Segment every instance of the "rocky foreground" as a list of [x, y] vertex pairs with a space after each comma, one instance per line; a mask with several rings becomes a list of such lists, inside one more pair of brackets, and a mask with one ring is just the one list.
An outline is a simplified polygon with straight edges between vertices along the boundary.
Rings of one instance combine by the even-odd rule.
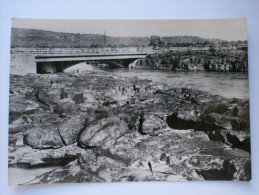
[[57, 168], [34, 179], [25, 184], [88, 182], [149, 181], [225, 180], [249, 181], [251, 177], [250, 151], [249, 114], [249, 100], [228, 99], [197, 90], [172, 88], [167, 85], [134, 78], [125, 78], [108, 74], [103, 72], [90, 72], [86, 74], [66, 74], [11, 76], [10, 81], [9, 151], [9, 167], [21, 167], [30, 169], [51, 166], [57, 166]]

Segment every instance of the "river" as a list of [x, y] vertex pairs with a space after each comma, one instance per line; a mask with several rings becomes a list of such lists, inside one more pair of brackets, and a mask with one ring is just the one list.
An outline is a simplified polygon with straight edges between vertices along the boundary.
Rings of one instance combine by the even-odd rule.
[[76, 72], [78, 69], [80, 73], [84, 73], [84, 71], [89, 71], [102, 70], [117, 75], [129, 77], [137, 77], [140, 79], [147, 79], [163, 83], [168, 84], [173, 87], [182, 88], [191, 88], [196, 89], [214, 94], [220, 95], [227, 98], [233, 98], [248, 99], [249, 97], [248, 72], [218, 72], [196, 71], [178, 71], [162, 70], [140, 69], [118, 68], [112, 68], [105, 66], [97, 66], [81, 63], [67, 69], [66, 72]]

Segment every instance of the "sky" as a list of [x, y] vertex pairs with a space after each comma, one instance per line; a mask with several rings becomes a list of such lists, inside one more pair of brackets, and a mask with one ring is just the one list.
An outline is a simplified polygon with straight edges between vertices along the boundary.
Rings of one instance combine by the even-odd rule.
[[226, 40], [228, 41], [247, 40], [247, 27], [245, 18], [227, 19], [223, 19], [179, 20], [76, 20], [54, 19], [40, 19], [12, 18], [12, 27], [45, 30], [70, 33], [91, 34], [104, 34], [111, 36], [138, 36], [142, 37], [154, 35], [163, 36], [171, 36], [184, 35], [197, 36], [205, 38], [213, 38]]

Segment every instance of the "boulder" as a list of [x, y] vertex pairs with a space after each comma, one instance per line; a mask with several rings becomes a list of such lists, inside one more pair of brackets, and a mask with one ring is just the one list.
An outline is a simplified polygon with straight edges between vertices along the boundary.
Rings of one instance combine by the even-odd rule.
[[250, 129], [249, 121], [241, 118], [240, 118], [236, 120], [233, 120], [231, 121], [232, 129], [236, 131], [249, 131]]
[[21, 117], [21, 116], [33, 113], [38, 110], [39, 110], [39, 106], [36, 102], [27, 100], [19, 96], [14, 98], [12, 97], [10, 97], [9, 112], [9, 122], [10, 124], [14, 121]]
[[162, 119], [164, 118], [151, 114], [153, 115], [149, 115], [145, 116], [144, 117], [143, 121], [144, 120], [142, 124], [142, 132], [146, 133], [150, 135], [157, 135], [159, 131], [160, 130], [165, 129], [167, 126], [166, 122], [164, 122], [166, 121]]
[[84, 96], [86, 98], [86, 102], [89, 103], [94, 104], [98, 104], [99, 103], [93, 95], [88, 93], [85, 93]]
[[245, 117], [249, 116], [249, 106], [244, 107], [246, 106], [238, 106], [237, 109], [238, 110], [237, 115], [239, 117]]
[[61, 90], [60, 99], [64, 99], [68, 98], [68, 94], [64, 89], [63, 87]]
[[166, 121], [169, 127], [174, 129], [185, 130], [192, 129], [198, 131], [209, 131], [222, 130], [225, 128], [220, 126], [219, 126], [213, 123], [209, 123], [202, 121], [196, 121], [183, 119], [180, 117], [175, 113], [174, 114], [167, 116]]
[[70, 145], [76, 142], [77, 141], [78, 133], [84, 128], [85, 120], [84, 116], [72, 116], [72, 117], [64, 121], [58, 128], [59, 133], [63, 140], [65, 144], [66, 145]]
[[35, 96], [39, 102], [40, 102], [48, 106], [51, 106], [49, 105], [53, 104], [53, 100], [51, 96], [44, 90], [40, 91], [35, 94]]
[[49, 126], [42, 126], [36, 127], [26, 131], [24, 134], [24, 144], [28, 145], [35, 149], [45, 149], [52, 148], [54, 149], [63, 147], [64, 145], [60, 136], [56, 128], [54, 127], [57, 125], [53, 124], [51, 129]]
[[208, 132], [208, 136], [210, 140], [215, 141], [220, 141], [220, 142], [228, 144], [229, 143], [226, 136], [225, 131], [210, 131], [212, 132]]
[[224, 127], [226, 129], [232, 129], [232, 124], [231, 126], [232, 121], [235, 121], [240, 119], [237, 117], [230, 116], [221, 114], [213, 113], [210, 114], [206, 117], [205, 121], [209, 123], [213, 123], [220, 126]]
[[111, 89], [107, 91], [105, 95], [107, 99], [112, 100], [110, 99], [117, 101], [122, 101], [127, 99], [133, 96], [134, 94], [134, 89], [128, 86], [119, 86], [121, 85], [114, 87]]
[[82, 153], [78, 156], [78, 161], [77, 159], [78, 164], [90, 164], [94, 162], [96, 162], [97, 158], [97, 157], [93, 151], [94, 150], [86, 150], [86, 151]]
[[216, 169], [205, 170], [197, 171], [198, 174], [202, 175], [202, 177], [206, 180], [232, 180], [235, 172], [237, 171], [235, 165], [227, 160], [226, 159], [223, 163], [222, 168], [220, 170]]
[[67, 99], [62, 99], [58, 101], [57, 102], [55, 108], [54, 106], [54, 111], [60, 114], [65, 113], [63, 114], [73, 113], [79, 110], [79, 106], [75, 104], [75, 102], [69, 98], [65, 98]]
[[86, 128], [82, 133], [79, 139], [79, 142], [80, 146], [85, 147], [106, 146], [110, 146], [114, 144], [118, 138], [128, 131], [128, 126], [126, 122], [115, 116], [111, 116], [97, 121], [91, 125]]
[[231, 146], [233, 148], [238, 148], [250, 153], [250, 137], [249, 133], [242, 131], [223, 130], [219, 131], [216, 131], [206, 132], [210, 140], [214, 141], [218, 141], [226, 144]]
[[73, 102], [74, 100], [75, 104], [80, 104], [85, 102], [85, 98], [84, 98], [83, 94], [77, 94], [73, 97]]
[[227, 134], [226, 135], [229, 142], [230, 143], [231, 143], [233, 148], [237, 148], [241, 149], [250, 153], [250, 136], [248, 135], [241, 134], [241, 135], [235, 132], [236, 133], [231, 132], [227, 132]]
[[210, 114], [211, 113], [223, 114], [227, 111], [228, 107], [227, 102], [219, 102], [221, 103], [215, 102], [211, 102], [207, 104], [202, 113], [203, 116], [206, 116]]
[[238, 131], [249, 131], [249, 121], [240, 117], [237, 117], [220, 114], [214, 113], [210, 113], [212, 114], [207, 115], [205, 119], [205, 121], [209, 123], [213, 123], [220, 126], [226, 128], [224, 129], [228, 129]]

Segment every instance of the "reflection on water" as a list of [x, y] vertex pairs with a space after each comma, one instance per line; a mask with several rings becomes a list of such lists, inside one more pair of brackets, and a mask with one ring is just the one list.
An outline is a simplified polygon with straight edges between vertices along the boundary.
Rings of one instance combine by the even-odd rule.
[[227, 98], [249, 98], [248, 79], [248, 74], [243, 72], [217, 72], [195, 71], [179, 71], [175, 72], [167, 70], [161, 70], [139, 69], [117, 68], [116, 69], [103, 66], [95, 66], [84, 63], [81, 63], [65, 70], [69, 72], [72, 71], [77, 72], [77, 70], [82, 73], [85, 71], [101, 70], [109, 72], [117, 75], [131, 77], [137, 77], [141, 79], [147, 79], [159, 82], [165, 83], [171, 86], [180, 88], [184, 87], [188, 88], [192, 88], [223, 96]]

